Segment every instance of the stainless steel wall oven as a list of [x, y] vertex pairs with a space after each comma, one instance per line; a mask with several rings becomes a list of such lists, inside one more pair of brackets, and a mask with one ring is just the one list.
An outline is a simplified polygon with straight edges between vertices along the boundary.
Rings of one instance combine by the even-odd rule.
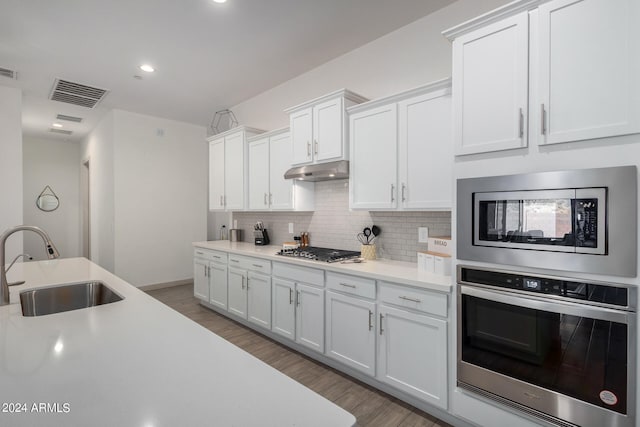
[[457, 258], [461, 259], [519, 266], [633, 277], [637, 275], [637, 172], [635, 166], [550, 172], [457, 180]]
[[458, 290], [458, 347], [457, 376], [458, 386], [520, 409], [559, 425], [602, 426], [635, 426], [635, 393], [637, 316], [636, 312], [637, 288], [631, 286], [476, 267], [457, 266]]

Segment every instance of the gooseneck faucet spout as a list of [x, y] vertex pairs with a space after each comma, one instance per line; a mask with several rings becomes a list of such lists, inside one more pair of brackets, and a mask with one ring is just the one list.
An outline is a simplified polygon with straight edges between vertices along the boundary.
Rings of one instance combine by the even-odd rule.
[[9, 289], [6, 275], [5, 262], [5, 252], [6, 240], [13, 234], [19, 231], [31, 231], [41, 236], [44, 242], [48, 258], [51, 259], [58, 258], [59, 254], [55, 246], [45, 231], [38, 227], [22, 225], [10, 228], [0, 235], [0, 305], [9, 305]]

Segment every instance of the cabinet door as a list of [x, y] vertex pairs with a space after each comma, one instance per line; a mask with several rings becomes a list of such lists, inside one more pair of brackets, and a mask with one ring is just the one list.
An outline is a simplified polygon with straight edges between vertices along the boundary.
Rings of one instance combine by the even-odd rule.
[[245, 319], [247, 318], [247, 294], [246, 287], [247, 271], [228, 266], [228, 311]]
[[213, 305], [226, 310], [227, 308], [227, 282], [228, 278], [227, 271], [227, 265], [213, 262], [209, 266], [209, 302]]
[[378, 379], [420, 399], [447, 410], [447, 322], [427, 316], [416, 314], [386, 306], [380, 305], [380, 313], [378, 357]]
[[270, 190], [270, 208], [274, 210], [289, 209], [293, 209], [292, 189], [294, 184], [294, 180], [284, 180], [284, 173], [291, 167], [292, 161], [292, 151], [291, 138], [289, 133], [284, 133], [270, 138], [269, 156], [270, 172], [269, 178]]
[[350, 142], [351, 146], [350, 179], [350, 207], [354, 209], [388, 209], [397, 207], [397, 107], [396, 103], [350, 115]]
[[453, 42], [454, 140], [457, 155], [486, 152], [524, 147], [528, 144], [526, 139], [528, 75], [528, 16], [526, 11], [512, 17], [461, 36]]
[[326, 330], [326, 354], [331, 357], [353, 368], [370, 375], [375, 375], [375, 303], [364, 300], [327, 291]]
[[269, 138], [264, 138], [248, 144], [249, 165], [248, 170], [249, 204], [248, 208], [252, 210], [267, 210], [269, 207], [269, 189], [270, 185], [269, 178]]
[[209, 210], [224, 210], [225, 167], [225, 152], [224, 139], [209, 142]]
[[399, 112], [399, 198], [402, 207], [409, 209], [451, 209], [453, 192], [453, 148], [451, 98], [450, 90], [441, 90], [403, 101], [398, 104]]
[[549, 144], [635, 133], [640, 132], [640, 28], [640, 3], [636, 0], [557, 0], [539, 6], [539, 100], [538, 107], [543, 117], [537, 123], [537, 135], [543, 134], [541, 143]]
[[240, 210], [244, 209], [244, 200], [245, 196], [244, 189], [245, 180], [244, 175], [245, 168], [244, 161], [245, 142], [243, 132], [241, 132], [225, 137], [225, 208], [228, 210]]
[[295, 284], [294, 282], [276, 278], [272, 278], [272, 331], [293, 340], [295, 339], [295, 307], [294, 300]]
[[251, 322], [266, 328], [271, 328], [271, 277], [269, 276], [252, 272], [249, 272], [247, 280], [247, 319]]
[[206, 301], [210, 300], [209, 299], [209, 279], [208, 275], [209, 273], [208, 267], [210, 263], [206, 260], [195, 258], [194, 261], [194, 296], [199, 299]]
[[312, 108], [309, 108], [290, 114], [290, 129], [292, 144], [292, 164], [302, 164], [313, 162], [312, 151], [313, 127], [312, 128], [313, 112]]
[[296, 284], [296, 342], [319, 352], [324, 352], [324, 290], [310, 286], [300, 284]]
[[341, 97], [314, 106], [313, 111], [313, 149], [315, 161], [322, 161], [332, 159], [340, 159], [347, 154], [343, 152], [344, 132], [344, 118], [345, 114], [343, 104], [343, 98]]

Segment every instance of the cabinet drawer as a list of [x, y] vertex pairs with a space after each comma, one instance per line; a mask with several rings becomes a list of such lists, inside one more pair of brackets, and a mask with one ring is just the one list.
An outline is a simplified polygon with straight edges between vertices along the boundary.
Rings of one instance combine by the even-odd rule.
[[261, 272], [265, 274], [271, 274], [271, 262], [267, 260], [256, 258], [246, 257], [233, 254], [229, 254], [229, 265], [232, 266], [243, 269]]
[[443, 294], [416, 289], [397, 285], [386, 282], [379, 282], [379, 301], [408, 308], [442, 317], [447, 317], [447, 295]]
[[292, 280], [298, 282], [324, 287], [324, 271], [316, 269], [300, 266], [284, 263], [273, 262], [273, 275], [279, 277]]
[[371, 279], [331, 272], [327, 272], [326, 282], [327, 288], [346, 293], [361, 296], [366, 298], [375, 299], [376, 295], [375, 284], [375, 280]]
[[210, 250], [199, 248], [194, 248], [194, 257], [225, 264], [227, 263], [227, 253], [223, 252]]

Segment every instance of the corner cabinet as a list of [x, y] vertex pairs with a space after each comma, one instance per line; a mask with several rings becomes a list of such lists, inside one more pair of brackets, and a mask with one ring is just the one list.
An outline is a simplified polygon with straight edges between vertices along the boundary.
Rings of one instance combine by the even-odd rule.
[[356, 106], [349, 109], [349, 133], [351, 155], [350, 174], [350, 208], [373, 210], [408, 210], [412, 209], [429, 210], [452, 209], [453, 151], [451, 129], [451, 81], [446, 79], [400, 94]]
[[209, 211], [220, 211], [243, 210], [247, 207], [248, 185], [248, 180], [246, 179], [248, 155], [247, 150], [247, 138], [263, 132], [256, 129], [241, 126], [208, 138], [209, 148]]
[[290, 127], [292, 147], [292, 160], [291, 165], [300, 165], [339, 160], [348, 160], [348, 154], [346, 116], [346, 108], [363, 102], [368, 99], [347, 90], [343, 89], [284, 110], [290, 115]]
[[314, 196], [315, 184], [311, 182], [284, 179], [285, 172], [292, 166], [292, 148], [290, 134], [287, 129], [283, 129], [248, 138], [248, 155], [249, 159], [248, 178], [248, 209], [259, 211], [275, 211], [280, 210], [287, 211], [312, 211], [315, 206]]
[[640, 21], [640, 4], [635, 0], [555, 0], [547, 2], [517, 1], [444, 32], [453, 43], [454, 136], [456, 155], [470, 154], [525, 147], [531, 142], [541, 145], [610, 137], [640, 132], [640, 48], [640, 27], [634, 23]]

